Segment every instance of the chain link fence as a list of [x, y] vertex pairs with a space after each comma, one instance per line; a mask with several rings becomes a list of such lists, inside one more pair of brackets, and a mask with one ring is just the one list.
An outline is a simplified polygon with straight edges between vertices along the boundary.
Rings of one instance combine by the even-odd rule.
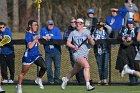
[[[126, 76], [123, 78], [121, 78], [119, 71], [115, 69], [116, 61], [118, 53], [119, 45], [120, 44], [116, 44], [115, 47], [111, 47], [111, 62], [109, 64], [109, 79], [110, 83], [128, 83], [129, 81], [128, 75], [124, 75]], [[25, 45], [21, 44], [22, 45], [17, 44], [19, 45], [14, 45], [15, 47], [15, 80], [19, 79], [18, 78], [18, 74], [20, 73], [22, 67], [21, 60], [22, 62], [22, 57], [25, 49]], [[60, 78], [61, 78], [67, 74], [72, 68], [69, 56], [69, 52], [68, 51], [65, 47], [65, 45], [60, 46], [62, 47], [62, 52], [61, 59], [62, 57], [61, 64], [61, 74]], [[90, 72], [91, 78], [95, 83], [99, 81], [98, 69], [97, 64], [95, 58], [93, 49], [91, 48], [89, 55], [90, 68]], [[33, 64], [30, 69], [28, 73], [25, 76], [25, 80], [35, 80], [35, 79], [37, 75], [37, 66]], [[45, 57], [44, 48], [43, 50], [43, 45], [41, 45], [40, 50], [43, 56], [43, 58]], [[47, 71], [43, 78], [43, 81], [47, 82]], [[70, 80], [72, 81], [76, 80], [74, 75], [74, 77]]]

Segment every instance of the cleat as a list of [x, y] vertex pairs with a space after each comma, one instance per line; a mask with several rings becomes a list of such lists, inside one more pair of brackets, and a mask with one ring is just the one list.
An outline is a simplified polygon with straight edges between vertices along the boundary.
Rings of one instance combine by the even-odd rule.
[[129, 73], [130, 69], [131, 68], [127, 65], [125, 65], [121, 73], [121, 77], [124, 77], [124, 75]]
[[17, 93], [22, 93], [22, 89], [20, 85], [17, 85], [16, 88]]
[[87, 86], [87, 91], [90, 91], [95, 89], [96, 88], [90, 85]]
[[40, 78], [36, 78], [35, 83], [38, 84], [41, 89], [44, 89], [44, 87], [42, 83], [42, 79]]
[[66, 77], [63, 77], [62, 80], [61, 88], [64, 90], [67, 84], [68, 80]]

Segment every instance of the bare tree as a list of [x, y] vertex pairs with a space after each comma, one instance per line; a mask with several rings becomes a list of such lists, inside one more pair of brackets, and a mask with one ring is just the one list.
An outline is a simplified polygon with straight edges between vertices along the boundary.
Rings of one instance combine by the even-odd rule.
[[35, 2], [35, 0], [26, 0], [27, 4], [27, 9], [31, 8], [33, 2]]
[[1, 10], [0, 17], [0, 21], [2, 21], [6, 23], [7, 24], [8, 24], [8, 20], [7, 9], [7, 0], [0, 0], [0, 12]]
[[19, 30], [19, 2], [18, 4], [19, 0], [13, 0], [13, 30], [14, 32], [18, 32]]

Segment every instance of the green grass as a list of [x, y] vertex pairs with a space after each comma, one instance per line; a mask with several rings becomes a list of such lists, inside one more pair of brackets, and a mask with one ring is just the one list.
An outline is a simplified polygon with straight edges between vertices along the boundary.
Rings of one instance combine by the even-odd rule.
[[[140, 86], [95, 86], [95, 90], [91, 91], [86, 91], [85, 86], [67, 86], [65, 90], [63, 90], [59, 87], [61, 86], [55, 86], [57, 85], [51, 86], [46, 85], [44, 90], [38, 89], [40, 88], [36, 85], [24, 85], [23, 88], [23, 93], [140, 93]], [[16, 93], [15, 85], [3, 85], [3, 87], [6, 91], [6, 93]]]

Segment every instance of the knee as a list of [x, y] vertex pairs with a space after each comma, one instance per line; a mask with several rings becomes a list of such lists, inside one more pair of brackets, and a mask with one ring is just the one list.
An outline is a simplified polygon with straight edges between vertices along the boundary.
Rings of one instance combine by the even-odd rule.
[[25, 76], [26, 72], [22, 71], [19, 75], [21, 77]]
[[88, 63], [84, 65], [84, 68], [90, 68], [90, 65]]

